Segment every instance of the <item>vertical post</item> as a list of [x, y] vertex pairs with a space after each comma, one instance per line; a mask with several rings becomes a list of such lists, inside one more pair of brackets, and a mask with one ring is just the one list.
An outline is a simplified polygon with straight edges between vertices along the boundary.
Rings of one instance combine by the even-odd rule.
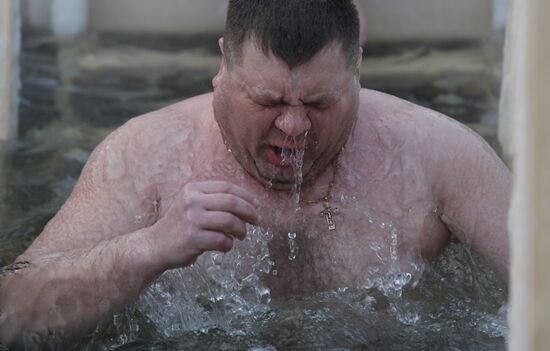
[[9, 141], [16, 138], [18, 123], [17, 117], [18, 103], [19, 79], [19, 67], [18, 62], [20, 47], [20, 23], [19, 0], [0, 0], [0, 142]]
[[511, 273], [511, 299], [509, 347], [511, 351], [548, 350], [550, 343], [550, 24], [547, 20], [547, 15], [550, 11], [550, 3], [546, 0], [514, 0], [512, 4], [510, 31], [504, 80], [505, 114], [514, 119], [513, 144], [515, 182], [510, 219], [512, 268]]
[[53, 0], [51, 4], [51, 22], [52, 32], [57, 36], [63, 38], [73, 38], [83, 34], [87, 27], [88, 21], [88, 13], [89, 7], [88, 0]]
[[493, 0], [493, 31], [502, 31], [505, 27], [507, 18], [508, 0]]

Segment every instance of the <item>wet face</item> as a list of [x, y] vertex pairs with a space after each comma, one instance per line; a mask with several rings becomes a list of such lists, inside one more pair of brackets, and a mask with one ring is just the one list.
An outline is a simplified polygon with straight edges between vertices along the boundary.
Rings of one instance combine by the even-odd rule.
[[271, 54], [266, 56], [251, 40], [244, 44], [241, 59], [229, 67], [223, 58], [220, 70], [214, 79], [214, 113], [226, 144], [243, 168], [256, 179], [277, 189], [290, 189], [297, 179], [295, 160], [303, 157], [302, 175], [304, 184], [311, 181], [329, 165], [348, 139], [357, 116], [360, 86], [356, 72], [349, 67], [339, 45], [331, 44], [318, 53], [308, 62], [292, 69], [282, 60]]

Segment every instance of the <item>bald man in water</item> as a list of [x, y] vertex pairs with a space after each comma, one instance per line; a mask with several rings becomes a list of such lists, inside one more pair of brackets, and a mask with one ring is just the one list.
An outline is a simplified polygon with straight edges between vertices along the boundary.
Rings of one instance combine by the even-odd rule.
[[[0, 282], [0, 340], [17, 347], [28, 334], [46, 340], [51, 334], [71, 338], [90, 330], [102, 319], [131, 302], [166, 270], [191, 265], [204, 251], [231, 251], [235, 239], [244, 240], [249, 226], [258, 226], [274, 233], [267, 246], [279, 274], [262, 277], [275, 297], [359, 285], [378, 274], [381, 278], [390, 269], [408, 274], [443, 251], [452, 234], [483, 255], [497, 271], [506, 276], [509, 258], [506, 219], [511, 187], [511, 173], [481, 138], [467, 128], [435, 112], [386, 94], [360, 88], [358, 70], [361, 60], [357, 13], [351, 0], [327, 1], [316, 0], [240, 1], [230, 0], [225, 35], [220, 41], [222, 56], [219, 71], [213, 80], [214, 93], [198, 96], [133, 119], [113, 133], [95, 149], [69, 199], [26, 252], [5, 270]], [[288, 233], [294, 233], [298, 255], [289, 260]]]

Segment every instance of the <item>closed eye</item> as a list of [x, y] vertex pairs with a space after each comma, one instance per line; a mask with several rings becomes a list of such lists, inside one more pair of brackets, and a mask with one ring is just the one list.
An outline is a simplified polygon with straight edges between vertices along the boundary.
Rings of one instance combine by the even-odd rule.
[[254, 102], [257, 104], [267, 108], [274, 107], [278, 105], [279, 105], [280, 102], [279, 101], [271, 100], [255, 100]]
[[328, 108], [331, 107], [332, 104], [327, 102], [310, 102], [312, 103], [307, 103], [307, 105], [319, 110], [323, 110]]

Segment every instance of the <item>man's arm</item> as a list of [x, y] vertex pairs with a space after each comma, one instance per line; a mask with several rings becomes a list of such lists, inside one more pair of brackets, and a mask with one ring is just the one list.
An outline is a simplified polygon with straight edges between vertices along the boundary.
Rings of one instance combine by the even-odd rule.
[[[189, 265], [204, 251], [212, 250], [227, 251], [231, 249], [234, 237], [241, 239], [246, 235], [245, 222], [256, 223], [254, 199], [243, 189], [225, 182], [207, 182], [187, 184], [180, 189], [174, 189], [175, 196], [160, 214], [150, 217], [155, 208], [152, 204], [156, 199], [154, 192], [143, 179], [148, 179], [145, 152], [159, 153], [163, 150], [147, 150], [150, 145], [139, 146], [139, 140], [148, 140], [139, 134], [144, 130], [153, 130], [148, 126], [140, 127], [140, 119], [123, 127], [105, 140], [93, 153], [68, 201], [26, 252], [16, 260], [30, 262], [15, 270], [7, 270], [0, 278], [0, 340], [10, 345], [21, 347], [24, 337], [35, 334], [44, 342], [52, 333], [67, 339], [77, 337], [91, 328], [102, 318], [135, 299], [146, 285], [167, 269]], [[136, 216], [143, 219], [136, 222]]]
[[493, 267], [504, 277], [508, 276], [509, 256], [509, 237], [507, 227], [508, 212], [512, 188], [512, 174], [488, 144], [478, 135], [466, 127], [445, 117], [440, 117], [432, 134], [433, 141], [428, 146], [432, 154], [431, 161], [434, 189], [440, 217], [450, 230], [464, 243], [470, 246], [484, 256]]
[[9, 344], [21, 346], [24, 334], [35, 333], [42, 338], [53, 332], [62, 332], [67, 335], [88, 330], [98, 321], [99, 317], [134, 298], [148, 282], [161, 272], [161, 263], [149, 259], [156, 248], [151, 244], [154, 233], [153, 221], [138, 223], [132, 219], [137, 215], [148, 216], [154, 194], [149, 188], [142, 192], [133, 174], [137, 171], [135, 161], [126, 149], [134, 151], [142, 146], [130, 138], [132, 134], [139, 131], [142, 121], [137, 120], [129, 123], [113, 133], [94, 150], [68, 200], [27, 251], [17, 258], [16, 262], [26, 262], [16, 270], [4, 269], [4, 274], [0, 278], [0, 340]]
[[24, 267], [12, 272], [7, 272], [0, 280], [0, 340], [17, 349], [22, 348], [25, 340], [40, 340], [44, 342], [51, 337], [57, 337], [66, 342], [92, 329], [100, 319], [136, 298], [140, 291], [163, 271], [162, 262], [153, 260], [155, 248], [151, 243], [151, 239], [155, 234], [151, 227], [133, 233], [102, 242], [89, 249], [77, 249], [35, 258]]

